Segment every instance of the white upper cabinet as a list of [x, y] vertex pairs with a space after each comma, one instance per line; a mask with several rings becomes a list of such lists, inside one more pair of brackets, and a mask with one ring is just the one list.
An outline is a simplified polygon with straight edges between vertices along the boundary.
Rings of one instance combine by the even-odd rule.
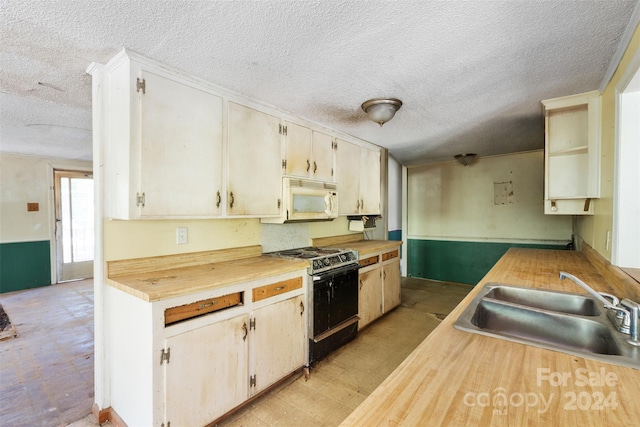
[[316, 131], [292, 122], [285, 122], [284, 127], [285, 131], [284, 142], [284, 157], [283, 162], [285, 175], [299, 177], [314, 179], [330, 182], [334, 182], [334, 142], [332, 136]]
[[311, 177], [318, 180], [330, 182], [335, 182], [335, 143], [333, 137], [324, 133], [314, 130], [312, 133], [312, 173]]
[[600, 177], [600, 95], [597, 90], [587, 93], [542, 101], [545, 117], [545, 213], [575, 215], [593, 214], [593, 206], [591, 199], [599, 197]]
[[279, 215], [282, 195], [281, 143], [281, 131], [282, 127], [280, 118], [233, 102], [228, 102], [228, 120], [227, 207], [227, 215], [274, 216]]
[[140, 217], [162, 217], [191, 216], [202, 217], [221, 214], [222, 168], [222, 98], [194, 87], [164, 78], [149, 72], [140, 72], [145, 83], [145, 93], [140, 95], [140, 131], [141, 137], [140, 192], [144, 194], [144, 204], [140, 209]]
[[101, 158], [101, 177], [104, 199], [103, 207], [106, 218], [123, 219], [215, 218], [236, 217], [278, 217], [282, 208], [282, 176], [291, 176], [332, 183], [337, 181], [339, 168], [342, 176], [339, 182], [340, 214], [380, 214], [380, 151], [366, 148], [366, 143], [355, 145], [345, 141], [340, 166], [338, 160], [337, 143], [331, 135], [291, 121], [283, 122], [284, 114], [256, 103], [210, 83], [129, 51], [123, 50], [105, 65], [93, 64], [88, 68], [93, 78], [93, 101], [94, 145]]
[[368, 149], [346, 141], [337, 139], [337, 174], [339, 205], [339, 214], [344, 215], [380, 215], [381, 188], [380, 181], [380, 151]]
[[208, 217], [219, 215], [221, 211], [220, 194], [222, 190], [222, 118], [223, 102], [221, 97], [185, 78], [155, 68], [123, 51], [100, 71], [97, 84], [102, 86], [98, 99], [94, 101], [95, 132], [99, 134], [103, 154], [104, 206], [106, 217], [121, 219], [194, 217]]

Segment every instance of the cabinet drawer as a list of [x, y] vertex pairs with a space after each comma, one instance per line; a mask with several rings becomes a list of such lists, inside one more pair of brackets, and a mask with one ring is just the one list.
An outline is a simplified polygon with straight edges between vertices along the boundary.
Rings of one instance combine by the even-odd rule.
[[398, 249], [390, 252], [382, 254], [382, 261], [386, 261], [390, 259], [398, 257], [399, 253]]
[[365, 267], [376, 263], [378, 262], [378, 255], [362, 259], [359, 260], [359, 263], [361, 267]]
[[242, 305], [243, 301], [243, 292], [238, 292], [236, 293], [230, 294], [214, 298], [203, 300], [180, 306], [170, 308], [165, 310], [165, 326], [181, 321], [189, 319], [220, 310], [238, 305]]
[[263, 286], [252, 289], [253, 297], [253, 302], [258, 301], [277, 295], [297, 289], [302, 288], [302, 277], [298, 277], [296, 278], [287, 280]]

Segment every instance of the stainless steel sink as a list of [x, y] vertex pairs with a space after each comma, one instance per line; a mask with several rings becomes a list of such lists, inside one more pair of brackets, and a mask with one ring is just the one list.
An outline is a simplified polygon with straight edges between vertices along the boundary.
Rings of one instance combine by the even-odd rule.
[[461, 330], [576, 355], [619, 365], [640, 369], [640, 349], [627, 343], [628, 336], [617, 331], [608, 319], [604, 310], [599, 307], [594, 299], [584, 295], [492, 283], [488, 283], [454, 323], [454, 327]]
[[493, 287], [486, 293], [485, 298], [489, 298], [524, 305], [531, 307], [558, 312], [586, 316], [598, 316], [601, 312], [598, 308], [596, 301], [587, 296], [563, 292], [531, 288], [498, 285]]

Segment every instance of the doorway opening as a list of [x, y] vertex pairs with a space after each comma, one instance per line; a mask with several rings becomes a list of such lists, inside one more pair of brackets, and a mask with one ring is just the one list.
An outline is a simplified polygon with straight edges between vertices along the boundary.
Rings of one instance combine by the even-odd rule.
[[55, 218], [56, 259], [57, 283], [89, 278], [93, 278], [94, 240], [94, 211], [93, 176], [91, 172], [59, 170], [54, 170]]

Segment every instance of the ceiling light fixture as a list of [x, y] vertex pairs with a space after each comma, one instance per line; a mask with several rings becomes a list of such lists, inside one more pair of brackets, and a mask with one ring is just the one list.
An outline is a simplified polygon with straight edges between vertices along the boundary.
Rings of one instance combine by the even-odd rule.
[[402, 106], [402, 101], [394, 98], [375, 98], [364, 102], [361, 107], [372, 121], [376, 122], [381, 126], [385, 123], [393, 118], [395, 114]]
[[453, 157], [461, 164], [465, 166], [466, 166], [471, 163], [476, 159], [477, 155], [478, 154], [472, 153], [465, 153], [461, 154], [458, 154]]

